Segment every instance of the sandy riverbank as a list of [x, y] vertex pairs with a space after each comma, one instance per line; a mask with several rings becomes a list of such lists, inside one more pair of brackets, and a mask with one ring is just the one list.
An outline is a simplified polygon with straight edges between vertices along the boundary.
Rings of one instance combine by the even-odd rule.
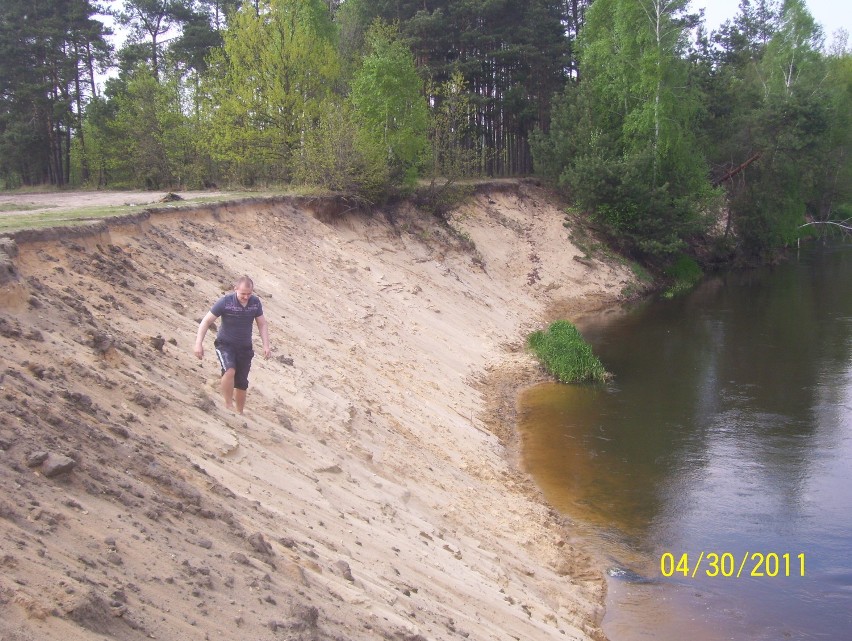
[[[0, 637], [11, 641], [63, 639], [455, 639], [599, 639], [605, 581], [593, 559], [573, 540], [570, 524], [543, 504], [527, 476], [517, 470], [511, 435], [516, 390], [537, 368], [523, 349], [523, 339], [557, 302], [577, 311], [615, 300], [634, 277], [625, 266], [584, 258], [570, 242], [564, 214], [544, 190], [525, 184], [484, 187], [452, 216], [453, 233], [407, 207], [390, 212], [343, 211], [338, 201], [286, 198], [179, 209], [58, 235], [24, 235], [7, 248], [12, 268], [0, 290], [0, 484]], [[254, 277], [270, 323], [274, 357], [255, 360], [246, 417], [229, 416], [220, 409], [213, 356], [200, 363], [191, 353], [197, 322], [216, 297], [243, 271]]]

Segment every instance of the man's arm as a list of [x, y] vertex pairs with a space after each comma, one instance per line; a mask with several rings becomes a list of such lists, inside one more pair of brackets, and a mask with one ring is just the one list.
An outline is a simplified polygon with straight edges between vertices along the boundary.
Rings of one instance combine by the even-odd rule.
[[210, 326], [214, 323], [217, 318], [212, 312], [207, 312], [207, 313], [200, 323], [199, 326], [193, 353], [200, 359], [202, 359], [204, 353], [203, 342], [206, 334]]
[[264, 357], [268, 359], [271, 354], [268, 331], [268, 324], [264, 316], [260, 316], [256, 317], [256, 322], [262, 340], [264, 353]]

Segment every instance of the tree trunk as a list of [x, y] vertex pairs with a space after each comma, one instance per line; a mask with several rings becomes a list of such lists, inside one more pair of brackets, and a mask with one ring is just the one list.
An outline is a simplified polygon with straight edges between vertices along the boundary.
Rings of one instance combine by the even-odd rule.
[[718, 179], [713, 181], [712, 185], [716, 187], [727, 181], [735, 176], [761, 157], [762, 152], [758, 151], [745, 161], [735, 168], [725, 174], [725, 175]]
[[95, 80], [94, 63], [94, 57], [91, 48], [91, 43], [87, 41], [86, 44], [86, 62], [92, 94], [93, 98], [97, 98], [97, 88]]
[[[83, 126], [83, 117], [82, 94], [80, 75], [80, 67], [79, 63], [80, 59], [78, 46], [75, 43], [75, 73], [74, 77], [75, 87], [76, 115], [76, 125], [78, 138], [80, 142], [80, 151], [81, 173], [80, 178], [83, 183], [89, 182], [89, 168]], [[70, 156], [70, 141], [69, 139], [68, 150]], [[70, 169], [70, 157], [68, 164]]]

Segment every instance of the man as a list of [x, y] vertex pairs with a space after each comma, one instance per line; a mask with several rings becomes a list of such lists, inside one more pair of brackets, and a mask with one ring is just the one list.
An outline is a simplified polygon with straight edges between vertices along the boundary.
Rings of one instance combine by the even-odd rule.
[[225, 295], [216, 302], [202, 320], [199, 326], [194, 351], [197, 358], [202, 359], [204, 354], [203, 341], [210, 326], [221, 316], [221, 324], [214, 342], [222, 373], [220, 385], [226, 408], [242, 414], [245, 404], [248, 385], [248, 375], [254, 353], [252, 347], [252, 335], [253, 323], [256, 322], [263, 344], [264, 357], [268, 359], [270, 355], [268, 328], [260, 299], [253, 294], [254, 283], [248, 276], [242, 276], [236, 282], [232, 293]]

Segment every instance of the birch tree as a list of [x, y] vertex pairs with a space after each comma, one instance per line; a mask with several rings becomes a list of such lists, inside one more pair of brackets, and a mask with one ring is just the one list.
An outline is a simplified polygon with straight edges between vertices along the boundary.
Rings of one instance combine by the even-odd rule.
[[392, 182], [409, 186], [414, 184], [428, 147], [427, 128], [429, 114], [426, 100], [421, 92], [422, 82], [417, 74], [412, 53], [401, 40], [396, 28], [377, 21], [367, 35], [370, 51], [353, 81], [351, 99], [366, 134], [381, 142], [384, 148]]
[[749, 131], [754, 147], [764, 153], [751, 172], [750, 180], [732, 201], [732, 211], [736, 217], [738, 232], [752, 254], [761, 258], [780, 246], [794, 241], [808, 214], [816, 217], [818, 206], [813, 204], [820, 196], [817, 191], [829, 151], [827, 146], [832, 117], [827, 94], [828, 69], [820, 52], [823, 41], [822, 32], [801, 0], [784, 0], [778, 14], [775, 31], [767, 43], [758, 67], [762, 86], [762, 100], [752, 114]]
[[580, 64], [583, 79], [579, 86], [566, 91], [556, 105], [549, 135], [537, 138], [538, 154], [550, 171], [559, 171], [562, 184], [585, 208], [594, 211], [626, 248], [650, 255], [669, 255], [683, 246], [683, 237], [696, 231], [701, 223], [699, 214], [710, 191], [705, 162], [696, 143], [693, 130], [699, 101], [687, 82], [687, 67], [684, 55], [688, 23], [684, 0], [596, 0], [585, 13], [586, 23], [580, 35]]
[[224, 47], [213, 56], [210, 75], [209, 132], [208, 144], [214, 157], [227, 163], [233, 177], [247, 184], [260, 180], [289, 180], [292, 173], [292, 163], [297, 160], [307, 132], [317, 124], [339, 78], [340, 65], [335, 43], [335, 32], [325, 4], [320, 0], [267, 0], [259, 2], [257, 10], [252, 2], [246, 3], [232, 16], [229, 28], [224, 34]]

